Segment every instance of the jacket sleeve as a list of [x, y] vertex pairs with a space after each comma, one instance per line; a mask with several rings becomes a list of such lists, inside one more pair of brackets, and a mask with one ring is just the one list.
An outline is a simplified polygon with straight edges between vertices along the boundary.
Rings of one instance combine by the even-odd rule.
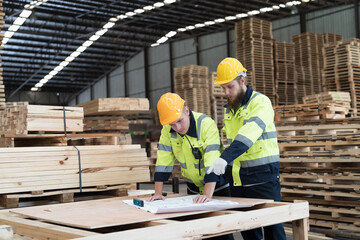
[[172, 148], [170, 140], [170, 128], [166, 126], [164, 126], [161, 132], [158, 149], [157, 152], [157, 158], [155, 170], [154, 181], [158, 181], [163, 182], [168, 180], [173, 170], [175, 159]]
[[[213, 163], [216, 160], [220, 157], [220, 138], [219, 134], [218, 129], [215, 122], [210, 117], [206, 117], [203, 121], [201, 129], [201, 137], [204, 141], [204, 157], [205, 173], [208, 169]], [[205, 174], [205, 175], [204, 179], [205, 183], [210, 182], [216, 182], [219, 180], [219, 176], [218, 176], [212, 172], [211, 174]]]
[[[249, 117], [245, 119], [242, 127], [238, 131], [237, 135], [234, 140], [226, 150], [221, 154], [221, 158], [225, 159], [229, 163], [236, 159], [250, 148], [260, 137], [264, 132], [267, 126], [273, 123], [274, 119], [274, 113], [270, 99], [264, 95], [260, 94], [252, 99], [248, 107], [251, 109], [249, 113]], [[237, 124], [241, 124], [240, 122]]]

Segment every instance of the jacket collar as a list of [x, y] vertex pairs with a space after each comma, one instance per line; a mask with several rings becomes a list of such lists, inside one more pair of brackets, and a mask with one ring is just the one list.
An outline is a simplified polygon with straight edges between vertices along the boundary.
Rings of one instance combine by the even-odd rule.
[[[191, 110], [189, 110], [190, 116], [190, 125], [188, 130], [187, 135], [192, 137], [197, 138], [196, 126], [196, 122], [193, 114]], [[170, 132], [172, 133], [176, 133], [176, 131], [171, 128], [170, 127]]]

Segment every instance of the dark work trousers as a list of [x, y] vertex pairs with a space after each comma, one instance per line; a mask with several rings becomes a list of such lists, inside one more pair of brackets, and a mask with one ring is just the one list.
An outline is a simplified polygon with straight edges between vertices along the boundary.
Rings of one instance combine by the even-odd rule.
[[[227, 167], [226, 176], [228, 177], [230, 184], [230, 190], [232, 198], [233, 197], [251, 198], [262, 199], [271, 199], [275, 201], [280, 201], [281, 197], [280, 193], [281, 187], [279, 181], [268, 182], [258, 185], [246, 187], [241, 186], [237, 187], [233, 186], [233, 180], [231, 172], [231, 167]], [[264, 227], [265, 240], [286, 240], [286, 237], [283, 226], [282, 224], [276, 224], [268, 227]], [[263, 233], [261, 228], [251, 230], [243, 231], [241, 233], [244, 239], [245, 240], [263, 240]]]
[[[223, 196], [230, 197], [230, 188], [228, 187], [223, 189], [222, 189], [216, 192], [214, 192], [213, 196]], [[233, 235], [234, 234], [228, 234], [224, 235], [210, 238], [207, 239], [214, 240], [234, 240]], [[189, 189], [187, 189], [187, 193], [190, 195], [194, 195], [194, 193], [189, 191]]]

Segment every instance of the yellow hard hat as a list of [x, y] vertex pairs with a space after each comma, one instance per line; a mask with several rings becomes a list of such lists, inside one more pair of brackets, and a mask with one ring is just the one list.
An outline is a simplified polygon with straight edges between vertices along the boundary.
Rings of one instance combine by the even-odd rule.
[[225, 84], [232, 81], [233, 80], [238, 76], [241, 74], [241, 75], [246, 76], [246, 71], [247, 71], [243, 66], [237, 59], [228, 57], [230, 58], [226, 58], [219, 63], [217, 70], [217, 75], [214, 84]]
[[177, 94], [175, 93], [166, 93], [161, 96], [161, 97], [159, 101], [158, 100], [157, 108], [159, 115], [160, 121], [163, 126], [171, 123], [177, 120], [181, 115], [182, 114], [185, 101]]

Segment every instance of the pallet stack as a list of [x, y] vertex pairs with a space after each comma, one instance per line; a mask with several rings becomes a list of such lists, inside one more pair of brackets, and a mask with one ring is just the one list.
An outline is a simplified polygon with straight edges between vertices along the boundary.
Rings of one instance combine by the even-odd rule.
[[247, 18], [235, 24], [236, 50], [236, 57], [243, 65], [247, 70], [252, 72], [252, 78], [247, 78], [249, 83], [255, 90], [264, 94], [269, 97], [275, 106], [276, 98], [274, 72], [273, 42], [272, 27], [272, 23], [267, 21], [254, 18]]
[[342, 39], [342, 36], [328, 33], [320, 34], [306, 32], [296, 35], [292, 36], [292, 41], [294, 44], [295, 52], [294, 50], [295, 57], [295, 61], [297, 76], [296, 78], [297, 82], [297, 94], [298, 102], [301, 102], [303, 97], [308, 95], [312, 95], [323, 91], [321, 81], [321, 69], [323, 66], [323, 56], [322, 49], [324, 44], [333, 43]]
[[334, 103], [345, 104], [345, 105], [349, 110], [351, 101], [350, 94], [349, 92], [341, 92], [331, 91], [329, 92], [323, 92], [318, 94], [312, 95], [307, 96], [303, 97], [303, 102], [304, 104], [315, 103], [330, 103], [328, 102]]
[[295, 65], [294, 52], [294, 43], [279, 42], [275, 42], [274, 47], [274, 51], [275, 55], [274, 59], [275, 69], [275, 86], [277, 95], [277, 99], [276, 104], [279, 105], [286, 105], [297, 104], [296, 91]]
[[282, 201], [307, 200], [310, 204], [310, 225], [313, 227], [324, 227], [330, 229], [332, 236], [336, 236], [340, 230], [348, 236], [355, 233], [359, 233], [360, 225], [360, 194], [359, 190], [360, 158], [359, 144], [360, 118], [347, 118], [343, 119], [298, 120], [294, 121], [283, 120], [276, 123], [280, 150], [280, 174]]
[[208, 75], [208, 67], [206, 66], [190, 65], [174, 68], [174, 91], [182, 97], [186, 102], [190, 109], [194, 111], [203, 113], [209, 116], [211, 115], [210, 100], [210, 93]]
[[[1, 66], [1, 58], [0, 61], [0, 110], [4, 110], [5, 108], [5, 88], [3, 82], [3, 78], [2, 74], [3, 70]], [[3, 7], [2, 5], [3, 1], [1, 0], [0, 1], [0, 32], [4, 25], [4, 18], [5, 14], [3, 11]], [[1, 45], [4, 35], [4, 33], [1, 33], [0, 36], [0, 45]], [[0, 50], [4, 47], [0, 46]]]
[[360, 43], [360, 39], [352, 39], [338, 43], [337, 44], [327, 45], [324, 49], [324, 69], [322, 73], [323, 82], [324, 88], [328, 91], [343, 91], [350, 92], [351, 98], [351, 103], [353, 110], [353, 115], [359, 115], [360, 103]]

